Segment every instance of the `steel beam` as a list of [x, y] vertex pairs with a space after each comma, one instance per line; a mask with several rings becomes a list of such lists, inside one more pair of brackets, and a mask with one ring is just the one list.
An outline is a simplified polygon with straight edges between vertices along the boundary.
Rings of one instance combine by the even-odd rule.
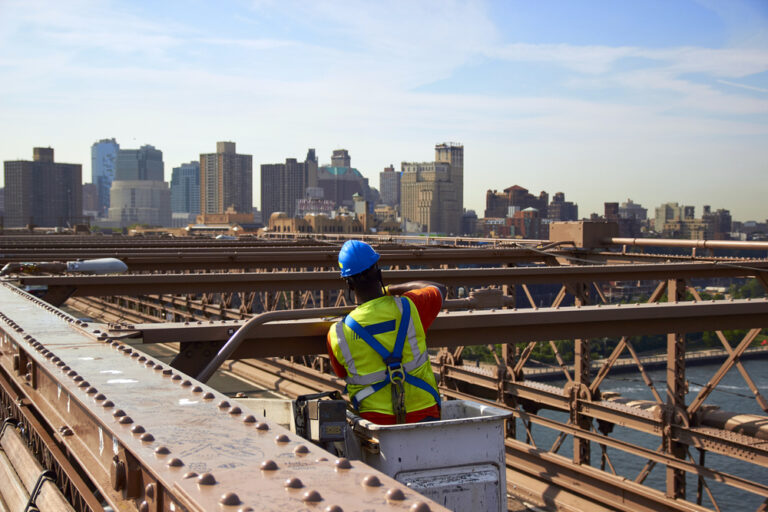
[[[413, 280], [428, 280], [440, 282], [447, 286], [520, 285], [561, 283], [571, 285], [581, 282], [708, 278], [749, 276], [768, 270], [768, 259], [731, 265], [716, 263], [687, 263], [628, 265], [613, 265], [461, 269], [384, 270], [384, 276], [387, 283], [397, 284]], [[96, 296], [160, 294], [197, 294], [207, 292], [246, 292], [270, 290], [325, 290], [342, 288], [344, 284], [336, 271], [308, 272], [181, 274], [148, 275], [138, 274], [115, 276], [21, 276], [18, 281], [24, 286], [47, 286], [50, 294], [62, 288], [75, 297]]]
[[[407, 497], [395, 508], [427, 507], [433, 510], [446, 510], [385, 475], [361, 464], [337, 471], [331, 454], [310, 444], [257, 413], [230, 402], [228, 397], [109, 337], [98, 328], [78, 320], [17, 289], [2, 284], [0, 288], [0, 375], [12, 379], [21, 393], [16, 400], [45, 419], [47, 431], [57, 431], [62, 448], [114, 510], [188, 510], [193, 512], [251, 508], [267, 511], [299, 510], [315, 505], [325, 508], [392, 510], [386, 499], [387, 490], [396, 488]], [[361, 494], [349, 490], [361, 488], [364, 477], [375, 474], [381, 484]], [[297, 478], [296, 482], [286, 488], [285, 481]]]
[[[544, 339], [566, 339], [645, 334], [661, 334], [669, 332], [695, 332], [724, 329], [762, 327], [768, 324], [768, 299], [746, 300], [729, 301], [661, 303], [626, 305], [543, 308], [536, 310], [509, 310], [443, 313], [435, 320], [430, 330], [427, 342], [429, 347], [453, 347], [467, 345], [482, 339], [482, 344], [536, 341]], [[325, 353], [325, 338], [333, 319], [305, 319], [267, 323], [251, 334], [236, 354], [234, 358], [301, 355]], [[206, 341], [224, 341], [229, 338], [228, 332], [242, 325], [242, 321], [214, 321], [185, 324], [175, 323], [133, 325], [128, 329], [137, 331], [147, 343], [172, 342], [183, 340]]]

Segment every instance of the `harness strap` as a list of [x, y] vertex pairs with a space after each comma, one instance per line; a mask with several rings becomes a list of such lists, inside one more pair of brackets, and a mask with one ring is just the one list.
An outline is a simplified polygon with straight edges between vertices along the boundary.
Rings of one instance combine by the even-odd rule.
[[[355, 385], [371, 384], [357, 393], [352, 399], [353, 406], [357, 409], [363, 400], [391, 383], [392, 401], [393, 409], [398, 423], [405, 423], [405, 406], [404, 381], [429, 393], [439, 406], [441, 402], [439, 395], [433, 387], [423, 380], [407, 373], [423, 365], [427, 358], [427, 353], [418, 351], [413, 353], [414, 359], [403, 365], [401, 361], [406, 338], [415, 337], [411, 323], [411, 317], [410, 304], [407, 298], [401, 297], [398, 301], [397, 306], [401, 313], [400, 321], [394, 347], [390, 353], [373, 335], [348, 314], [345, 318], [344, 323], [379, 355], [387, 366], [387, 369], [367, 375], [352, 375], [347, 377], [347, 383]], [[343, 335], [343, 329], [339, 322], [337, 334]], [[392, 377], [393, 372], [397, 375], [402, 375], [393, 382]], [[353, 359], [345, 353], [345, 358], [349, 361]]]
[[[385, 378], [388, 370], [381, 370], [370, 374], [360, 375], [354, 375], [348, 374], [345, 380], [347, 384], [356, 385], [371, 385]], [[402, 364], [403, 370], [407, 373], [413, 371], [421, 366], [428, 361], [428, 354], [425, 352], [421, 352], [417, 358]]]

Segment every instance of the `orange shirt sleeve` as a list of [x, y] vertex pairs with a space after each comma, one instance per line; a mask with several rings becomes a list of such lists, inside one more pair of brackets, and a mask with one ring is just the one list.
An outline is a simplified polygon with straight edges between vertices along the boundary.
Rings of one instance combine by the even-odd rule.
[[428, 287], [409, 291], [402, 294], [412, 300], [418, 311], [421, 322], [425, 331], [427, 331], [442, 308], [443, 302], [442, 296], [438, 288], [433, 286], [426, 286]]

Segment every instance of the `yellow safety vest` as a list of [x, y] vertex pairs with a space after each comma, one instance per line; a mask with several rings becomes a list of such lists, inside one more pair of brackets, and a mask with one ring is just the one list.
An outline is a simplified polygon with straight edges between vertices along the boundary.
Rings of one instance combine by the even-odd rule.
[[[431, 365], [426, 349], [425, 333], [416, 307], [408, 297], [383, 296], [360, 305], [343, 320], [330, 327], [329, 338], [333, 354], [346, 370], [347, 392], [354, 407], [360, 412], [373, 412], [394, 415], [391, 393], [390, 374], [400, 368], [403, 370], [406, 412], [416, 411], [431, 407], [440, 401]], [[398, 334], [401, 338], [401, 355], [396, 354]]]

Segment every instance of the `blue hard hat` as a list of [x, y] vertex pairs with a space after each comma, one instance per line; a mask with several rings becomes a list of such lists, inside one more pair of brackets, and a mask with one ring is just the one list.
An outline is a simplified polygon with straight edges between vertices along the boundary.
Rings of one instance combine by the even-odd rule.
[[339, 267], [341, 268], [341, 277], [349, 277], [360, 273], [366, 270], [372, 266], [379, 260], [380, 256], [369, 244], [358, 240], [348, 240], [342, 247], [339, 253], [338, 260]]

